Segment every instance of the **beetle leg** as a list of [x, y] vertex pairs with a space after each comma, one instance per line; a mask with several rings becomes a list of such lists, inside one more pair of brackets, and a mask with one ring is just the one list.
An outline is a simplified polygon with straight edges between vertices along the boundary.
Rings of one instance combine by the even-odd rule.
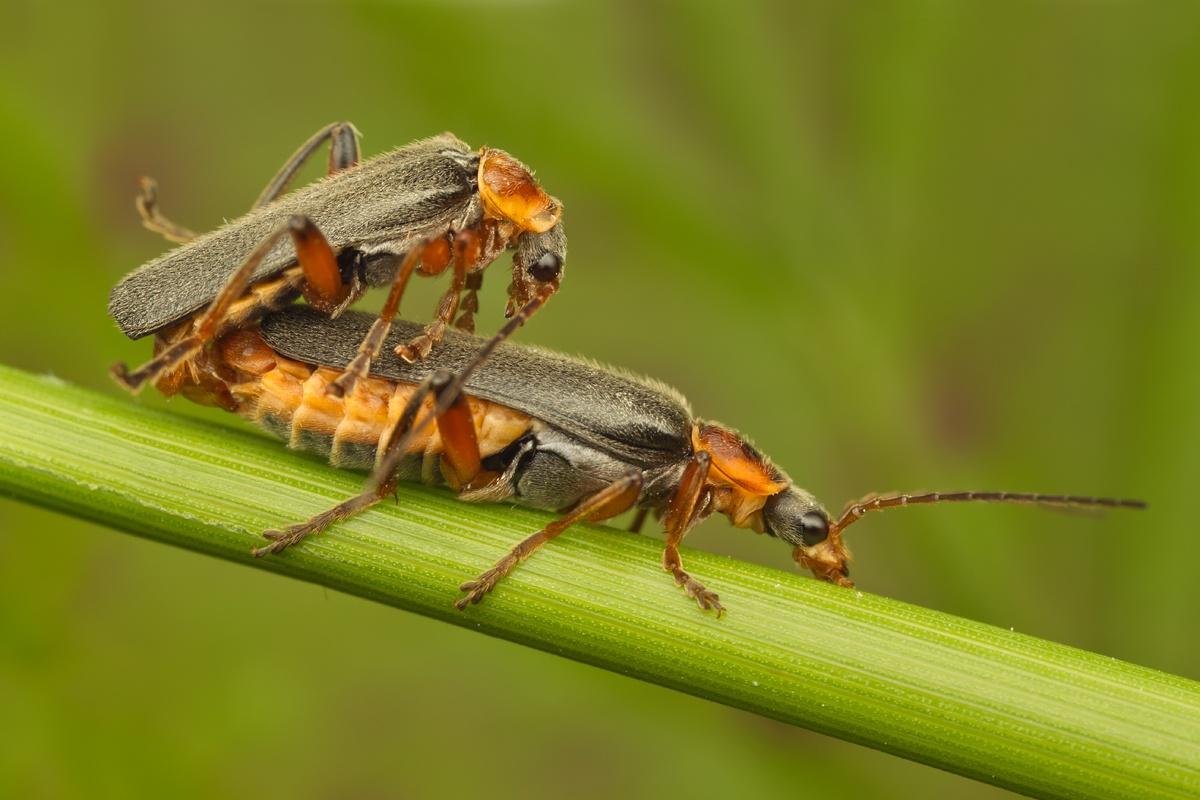
[[139, 179], [142, 191], [135, 200], [135, 204], [143, 220], [143, 225], [150, 230], [160, 234], [170, 241], [184, 243], [189, 242], [197, 238], [197, 234], [188, 229], [173, 223], [158, 213], [157, 183], [149, 177], [143, 177]]
[[299, 263], [304, 273], [303, 295], [308, 304], [325, 314], [333, 315], [348, 297], [350, 290], [343, 282], [337, 257], [322, 232], [307, 216], [295, 215], [289, 221], [288, 226]]
[[[474, 420], [465, 394], [457, 391], [449, 408], [437, 418], [443, 449], [441, 457], [443, 478], [457, 494], [481, 473], [482, 463]], [[447, 371], [440, 370], [433, 375], [432, 389], [439, 398], [452, 382], [453, 374]]]
[[664, 569], [672, 573], [677, 586], [682, 586], [690, 597], [695, 599], [702, 610], [715, 609], [719, 617], [725, 608], [718, 602], [718, 595], [705, 587], [683, 570], [678, 547], [682, 539], [690, 529], [707, 515], [710, 497], [707, 485], [707, 477], [711, 463], [711, 456], [707, 451], [699, 450], [693, 456], [682, 476], [680, 483], [663, 521], [668, 533], [663, 559]]
[[[446, 370], [438, 370], [423, 381], [406, 404], [395, 424], [382, 438], [379, 449], [381, 463], [387, 463], [390, 456], [401, 458], [407, 453], [409, 442], [424, 429], [425, 424], [413, 425], [429, 394], [436, 398], [432, 418], [436, 418], [444, 447], [442, 455], [443, 471], [448, 483], [457, 490], [480, 472], [481, 461], [474, 425], [466, 397], [454, 384], [454, 375]], [[320, 533], [333, 523], [342, 521], [374, 505], [394, 492], [397, 483], [396, 472], [393, 466], [387, 475], [374, 477], [381, 478], [375, 486], [369, 485], [363, 492], [304, 522], [286, 526], [283, 530], [266, 530], [262, 535], [272, 543], [252, 551], [255, 556], [278, 553], [309, 536]]]
[[415, 267], [418, 274], [428, 276], [440, 274], [449, 265], [451, 250], [445, 238], [417, 243], [407, 253], [381, 313], [361, 345], [356, 356], [337, 379], [326, 386], [326, 391], [339, 397], [352, 390], [357, 380], [368, 375], [371, 361], [377, 357], [395, 316], [408, 281]]
[[416, 271], [421, 277], [433, 277], [441, 274], [451, 262], [452, 253], [450, 241], [446, 238], [436, 238], [431, 240], [424, 241], [417, 246], [420, 251], [420, 264]]
[[443, 295], [437, 309], [434, 322], [430, 323], [421, 334], [406, 344], [396, 348], [396, 355], [411, 363], [425, 359], [434, 347], [443, 340], [446, 326], [453, 320], [458, 309], [461, 295], [465, 287], [468, 270], [478, 261], [480, 250], [479, 237], [470, 229], [459, 232], [453, 241], [453, 261], [454, 273], [451, 285]]
[[460, 305], [461, 312], [454, 324], [456, 329], [473, 334], [475, 330], [474, 315], [478, 308], [478, 299], [477, 292], [482, 287], [483, 271], [469, 273], [466, 279], [465, 288], [467, 292]]
[[625, 512], [636, 503], [641, 493], [644, 479], [641, 471], [634, 469], [624, 474], [613, 483], [585, 499], [569, 513], [518, 543], [491, 568], [480, 574], [475, 580], [465, 582], [458, 588], [468, 594], [453, 604], [460, 610], [465, 610], [468, 604], [477, 604], [500, 580], [508, 575], [517, 564], [524, 561], [549, 541], [580, 520], [603, 521]]
[[291, 235], [297, 255], [305, 274], [305, 298], [319, 309], [327, 308], [327, 297], [340, 297], [344, 289], [335, 256], [323, 235], [307, 217], [295, 214], [282, 226], [262, 240], [228, 280], [195, 324], [191, 335], [171, 345], [133, 373], [129, 373], [124, 363], [116, 363], [110, 371], [116, 381], [135, 394], [149, 381], [155, 380], [165, 371], [184, 361], [212, 339], [226, 320], [233, 304], [248, 292], [253, 272], [284, 235]]
[[[252, 554], [257, 557], [280, 553], [289, 546], [297, 544], [310, 535], [320, 534], [333, 523], [343, 521], [373, 506], [394, 492], [397, 484], [394, 463], [388, 474], [380, 476], [380, 464], [378, 458], [376, 470], [363, 491], [302, 523], [287, 525], [281, 530], [264, 530], [261, 535], [272, 543], [252, 550]], [[422, 382], [409, 400], [393, 428], [386, 433], [380, 444], [380, 452], [391, 454], [395, 449], [403, 452], [411, 438], [425, 426], [412, 426], [418, 411], [431, 390], [434, 374]]]
[[[394, 426], [384, 436], [379, 447], [375, 469], [361, 493], [302, 523], [287, 526], [282, 530], [264, 531], [263, 536], [273, 541], [269, 545], [252, 551], [256, 557], [278, 552], [310, 535], [319, 533], [335, 522], [342, 521], [376, 504], [396, 489], [398, 464], [407, 452], [409, 444], [436, 418], [440, 422], [459, 401], [466, 382], [501, 342], [507, 339], [549, 297], [544, 292], [529, 303], [477, 353], [474, 361], [447, 381], [448, 371], [440, 370], [423, 381], [408, 402]], [[432, 413], [419, 422], [415, 422], [418, 411], [431, 391], [435, 392], [437, 397]], [[452, 454], [448, 459], [452, 471], [461, 469], [469, 454]], [[455, 424], [452, 420], [447, 427], [454, 428]], [[454, 465], [455, 458], [459, 460], [458, 466]], [[457, 443], [448, 447], [459, 448]]]
[[[446, 411], [474, 373], [491, 355], [497, 347], [511, 336], [549, 297], [552, 292], [544, 291], [520, 309], [518, 313], [477, 352], [473, 361], [460, 371], [439, 398], [432, 414], [439, 415]], [[370, 486], [395, 472], [402, 453], [399, 445], [380, 451], [381, 455], [377, 460], [375, 472], [367, 485]], [[412, 436], [418, 435], [429, 422], [429, 418], [416, 426]]]
[[357, 380], [367, 375], [372, 361], [378, 354], [388, 334], [392, 321], [397, 313], [403, 292], [417, 262], [418, 256], [425, 248], [421, 245], [411, 247], [405, 258], [379, 317], [375, 321], [359, 348], [358, 353], [339, 377], [326, 386], [326, 392], [339, 397], [352, 390]]
[[255, 202], [253, 209], [268, 205], [284, 193], [292, 180], [313, 154], [327, 139], [331, 141], [330, 152], [326, 175], [330, 176], [357, 166], [362, 161], [357, 139], [359, 134], [350, 122], [341, 122], [328, 125], [316, 133], [298, 149], [275, 176]]
[[177, 365], [198, 350], [214, 336], [217, 326], [233, 303], [247, 292], [253, 272], [270, 251], [288, 231], [290, 226], [284, 226], [263, 239], [226, 283], [196, 323], [192, 335], [171, 345], [133, 373], [129, 373], [125, 364], [120, 361], [109, 370], [116, 381], [130, 391], [136, 393], [149, 381], [153, 381], [163, 372]]

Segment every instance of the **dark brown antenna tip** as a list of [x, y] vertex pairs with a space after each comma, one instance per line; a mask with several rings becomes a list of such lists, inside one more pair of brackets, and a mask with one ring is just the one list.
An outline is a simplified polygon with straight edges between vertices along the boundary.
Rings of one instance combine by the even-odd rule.
[[916, 495], [899, 494], [886, 496], [870, 495], [847, 505], [841, 516], [831, 528], [830, 535], [838, 534], [846, 527], [861, 518], [866, 512], [917, 504], [933, 504], [945, 502], [976, 502], [1063, 506], [1144, 509], [1148, 507], [1146, 502], [1137, 500], [1026, 493], [964, 491], [951, 493], [934, 492]]

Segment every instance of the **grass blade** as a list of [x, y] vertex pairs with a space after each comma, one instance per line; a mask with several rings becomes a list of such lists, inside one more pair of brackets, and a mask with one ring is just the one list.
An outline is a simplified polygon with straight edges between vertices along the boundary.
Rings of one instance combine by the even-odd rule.
[[661, 546], [651, 539], [593, 525], [574, 528], [520, 568], [482, 603], [462, 614], [452, 607], [458, 583], [473, 576], [549, 517], [528, 510], [460, 503], [447, 491], [402, 485], [397, 505], [385, 505], [277, 557], [253, 559], [260, 530], [305, 517], [356, 491], [364, 476], [333, 469], [262, 437], [140, 407], [134, 403], [0, 366], [0, 492], [140, 535], [335, 588], [1039, 797], [1194, 797], [1200, 794], [1200, 684], [1041, 640], [763, 567], [696, 551], [684, 553], [689, 569], [719, 592], [730, 613], [719, 620], [696, 609], [659, 568]]

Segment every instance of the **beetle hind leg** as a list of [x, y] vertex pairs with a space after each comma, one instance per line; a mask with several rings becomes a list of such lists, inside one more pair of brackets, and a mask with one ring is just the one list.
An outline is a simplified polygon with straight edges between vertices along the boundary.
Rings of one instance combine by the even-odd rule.
[[458, 589], [468, 594], [454, 603], [456, 608], [464, 611], [469, 604], [476, 604], [520, 563], [524, 561], [549, 541], [580, 520], [603, 521], [625, 512], [635, 504], [640, 496], [644, 479], [640, 470], [630, 470], [607, 487], [584, 499], [575, 509], [520, 542], [490, 568], [471, 581], [464, 582]]
[[456, 608], [464, 611], [469, 604], [478, 604], [487, 593], [491, 592], [502, 578], [507, 577], [515, 566], [529, 557], [553, 537], [548, 527], [523, 540], [493, 566], [479, 575], [476, 579], [461, 584], [458, 590], [469, 593], [454, 603]]
[[364, 492], [343, 502], [303, 523], [288, 525], [282, 530], [267, 530], [262, 533], [263, 537], [271, 541], [268, 545], [251, 550], [254, 556], [261, 557], [270, 554], [278, 554], [288, 547], [300, 543], [308, 536], [321, 533], [332, 524], [343, 521], [376, 504], [390, 493], [393, 489], [380, 487], [378, 491]]
[[[396, 457], [406, 453], [410, 442], [425, 429], [429, 419], [436, 418], [444, 449], [441, 455], [444, 477], [457, 491], [481, 472], [481, 460], [474, 424], [466, 397], [455, 384], [453, 374], [445, 370], [440, 370], [426, 378], [409, 399], [393, 427], [380, 439], [378, 467], [361, 493], [303, 522], [290, 525], [281, 530], [266, 530], [261, 535], [272, 543], [251, 551], [257, 557], [279, 553], [309, 536], [321, 533], [332, 524], [343, 521], [373, 506], [394, 492], [397, 484]], [[437, 398], [433, 414], [418, 424], [416, 417], [431, 393]]]
[[[282, 530], [265, 531], [263, 535], [271, 544], [252, 550], [256, 557], [279, 552], [309, 536], [322, 532], [331, 524], [344, 520], [374, 505], [396, 490], [398, 468], [412, 441], [436, 419], [446, 447], [444, 475], [450, 483], [457, 482], [469, 492], [482, 467], [468, 403], [463, 398], [463, 388], [470, 377], [498, 346], [544, 303], [549, 294], [542, 294], [529, 303], [476, 354], [476, 359], [455, 376], [442, 369], [426, 378], [409, 399], [399, 417], [380, 442], [375, 469], [361, 493], [304, 522], [287, 526]], [[419, 421], [415, 418], [431, 391], [437, 395], [432, 412]]]

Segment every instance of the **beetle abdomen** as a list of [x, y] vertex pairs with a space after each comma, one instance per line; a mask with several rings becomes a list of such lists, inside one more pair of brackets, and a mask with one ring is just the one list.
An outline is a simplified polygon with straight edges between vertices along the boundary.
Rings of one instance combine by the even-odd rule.
[[[310, 365], [279, 356], [267, 346], [255, 328], [237, 330], [218, 340], [212, 354], [222, 366], [231, 369], [236, 377], [228, 381], [228, 390], [236, 402], [235, 413], [288, 442], [289, 447], [321, 454], [337, 467], [365, 469], [373, 468], [380, 438], [396, 423], [417, 386], [375, 378], [360, 379], [353, 392], [341, 399], [325, 392], [326, 385], [340, 375], [340, 370]], [[531, 417], [495, 403], [468, 397], [481, 455], [485, 457], [501, 451], [529, 430], [532, 423]], [[434, 458], [444, 451], [435, 420], [412, 443], [408, 451]], [[417, 417], [417, 423], [428, 414], [434, 403], [430, 397]]]

